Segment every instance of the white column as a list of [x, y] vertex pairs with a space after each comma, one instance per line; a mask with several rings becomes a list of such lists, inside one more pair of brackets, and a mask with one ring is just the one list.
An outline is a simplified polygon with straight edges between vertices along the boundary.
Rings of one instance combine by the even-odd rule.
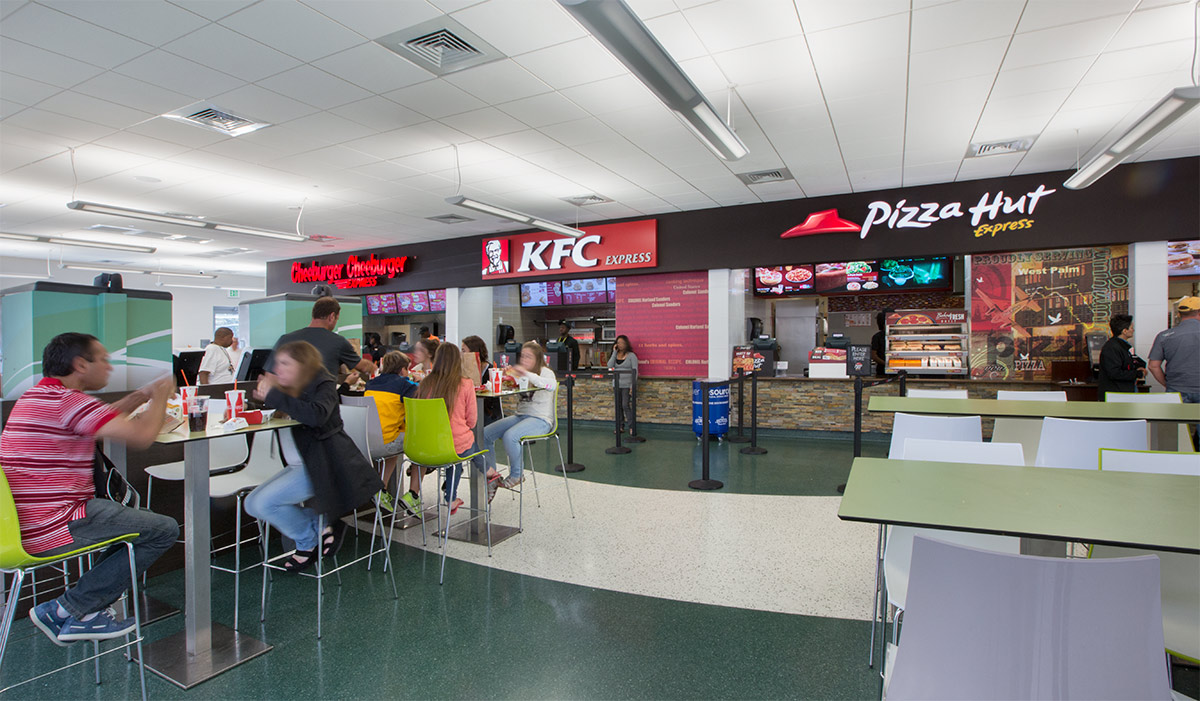
[[729, 378], [731, 370], [732, 347], [742, 339], [745, 325], [744, 282], [738, 271], [727, 269], [709, 270], [708, 319], [708, 377], [719, 378]]
[[[1134, 329], [1134, 351], [1141, 357], [1147, 360], [1155, 336], [1169, 325], [1170, 306], [1168, 292], [1167, 241], [1162, 241], [1137, 242], [1130, 245], [1129, 283], [1130, 297], [1130, 312], [1133, 317]], [[1146, 380], [1153, 386], [1158, 385], [1148, 373]]]
[[478, 335], [486, 341], [493, 336], [492, 321], [492, 308], [493, 296], [491, 287], [479, 287], [475, 288], [446, 288], [446, 326], [443, 340], [457, 344], [461, 343], [461, 339], [471, 335]]

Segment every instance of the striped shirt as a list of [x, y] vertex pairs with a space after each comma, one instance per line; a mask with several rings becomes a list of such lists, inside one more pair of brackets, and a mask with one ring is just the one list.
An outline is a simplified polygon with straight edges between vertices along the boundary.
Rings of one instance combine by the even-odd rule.
[[95, 496], [93, 472], [96, 433], [119, 413], [112, 407], [82, 392], [66, 388], [58, 379], [46, 378], [24, 393], [14, 406], [0, 437], [0, 461], [15, 502], [24, 550], [33, 554], [73, 543], [68, 526], [68, 522], [85, 517], [85, 503]]

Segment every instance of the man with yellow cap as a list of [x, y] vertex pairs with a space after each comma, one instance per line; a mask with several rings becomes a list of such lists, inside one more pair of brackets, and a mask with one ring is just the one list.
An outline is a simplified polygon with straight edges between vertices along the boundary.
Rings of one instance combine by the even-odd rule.
[[[1167, 391], [1181, 393], [1184, 403], [1200, 403], [1200, 297], [1191, 296], [1180, 299], [1176, 306], [1179, 314], [1179, 323], [1157, 335], [1150, 352], [1148, 370]], [[1192, 425], [1193, 443], [1197, 442], [1197, 427]]]

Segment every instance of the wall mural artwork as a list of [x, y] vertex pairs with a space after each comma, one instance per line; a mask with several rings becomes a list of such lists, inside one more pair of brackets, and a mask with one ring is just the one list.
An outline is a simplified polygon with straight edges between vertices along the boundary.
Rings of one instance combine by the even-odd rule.
[[1086, 335], [1091, 332], [1108, 334], [1111, 315], [1129, 313], [1128, 245], [1013, 253], [973, 255], [972, 260], [971, 376], [978, 379], [1051, 380], [1054, 362], [1087, 361]]

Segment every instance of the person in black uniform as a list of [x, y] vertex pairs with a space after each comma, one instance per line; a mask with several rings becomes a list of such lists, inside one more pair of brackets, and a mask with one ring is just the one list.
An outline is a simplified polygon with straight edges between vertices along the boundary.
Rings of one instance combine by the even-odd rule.
[[579, 368], [580, 354], [579, 342], [569, 334], [570, 326], [565, 322], [561, 322], [558, 327], [559, 333], [558, 342], [563, 343], [570, 349], [570, 370], [574, 371]]
[[1103, 346], [1100, 354], [1098, 384], [1098, 400], [1105, 401], [1105, 392], [1136, 392], [1136, 381], [1145, 375], [1146, 363], [1133, 353], [1129, 340], [1133, 337], [1132, 317], [1127, 314], [1113, 315], [1110, 321], [1112, 336]]
[[878, 329], [877, 333], [872, 337], [871, 344], [871, 354], [872, 360], [875, 365], [875, 370], [876, 376], [881, 377], [885, 376], [886, 366], [886, 359], [885, 352], [886, 348], [885, 333], [884, 329], [887, 315], [891, 310], [886, 309], [877, 313], [876, 318], [876, 322]]

